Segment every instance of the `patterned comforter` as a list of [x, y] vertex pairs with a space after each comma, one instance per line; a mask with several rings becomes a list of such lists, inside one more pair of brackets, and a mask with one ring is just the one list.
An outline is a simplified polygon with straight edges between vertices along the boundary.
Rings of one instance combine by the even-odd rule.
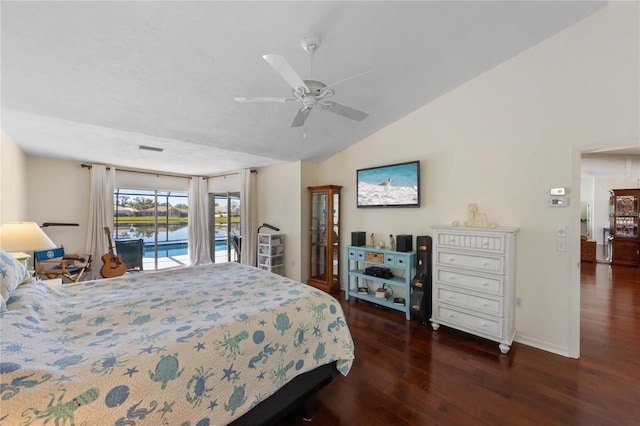
[[4, 425], [58, 424], [63, 425], [193, 425], [226, 424], [248, 411], [297, 375], [337, 360], [338, 370], [346, 376], [354, 359], [353, 344], [340, 304], [330, 296], [312, 287], [251, 267], [233, 262], [152, 273], [137, 274], [111, 279], [60, 285], [37, 282], [21, 285], [7, 304], [7, 310], [0, 314], [0, 423]]

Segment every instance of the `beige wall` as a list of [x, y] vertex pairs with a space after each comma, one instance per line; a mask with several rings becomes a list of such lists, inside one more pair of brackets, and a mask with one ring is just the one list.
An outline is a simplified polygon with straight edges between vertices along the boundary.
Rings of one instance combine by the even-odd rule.
[[0, 131], [0, 224], [19, 221], [31, 221], [27, 214], [27, 202], [28, 196], [26, 175], [27, 177], [27, 157], [11, 138], [2, 131]]
[[[455, 220], [464, 221], [467, 203], [476, 202], [492, 223], [520, 228], [517, 246], [517, 296], [523, 298], [523, 306], [516, 311], [517, 341], [565, 355], [578, 356], [579, 341], [578, 239], [579, 235], [580, 151], [603, 146], [636, 146], [640, 143], [639, 80], [638, 3], [615, 3], [586, 19], [427, 105], [321, 164], [316, 184], [343, 184], [342, 236], [356, 230], [383, 235], [404, 233], [431, 235], [430, 226], [448, 224]], [[411, 160], [421, 160], [422, 207], [415, 209], [356, 209], [355, 204], [355, 169]], [[546, 206], [550, 187], [569, 187], [573, 198], [570, 208], [553, 208]], [[568, 252], [556, 252], [556, 226], [567, 226]]]
[[28, 165], [29, 171], [27, 179], [29, 191], [28, 208], [30, 219], [40, 224], [47, 222], [70, 223], [76, 223], [80, 226], [66, 227], [48, 227], [43, 229], [56, 245], [63, 245], [67, 253], [84, 253], [86, 246], [86, 238], [88, 227], [90, 188], [90, 170], [81, 167], [79, 162], [37, 157], [28, 157]]
[[300, 281], [304, 279], [301, 275], [301, 263], [306, 261], [306, 256], [301, 255], [302, 225], [302, 217], [300, 209], [303, 191], [301, 184], [301, 162], [293, 162], [286, 164], [258, 169], [256, 184], [258, 211], [258, 226], [265, 222], [279, 228], [281, 232], [285, 234], [285, 273], [287, 277]]

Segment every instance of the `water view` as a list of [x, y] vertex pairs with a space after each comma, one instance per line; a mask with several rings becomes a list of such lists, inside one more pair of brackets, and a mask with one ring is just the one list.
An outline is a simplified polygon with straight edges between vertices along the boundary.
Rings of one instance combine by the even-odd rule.
[[[188, 226], [184, 224], [167, 225], [158, 226], [158, 257], [171, 257], [187, 255], [188, 245]], [[149, 258], [155, 258], [155, 229], [154, 225], [139, 224], [137, 225], [115, 225], [115, 240], [143, 239], [144, 243], [144, 257]], [[226, 232], [216, 232], [215, 251], [222, 251], [223, 252], [227, 250], [227, 236]]]

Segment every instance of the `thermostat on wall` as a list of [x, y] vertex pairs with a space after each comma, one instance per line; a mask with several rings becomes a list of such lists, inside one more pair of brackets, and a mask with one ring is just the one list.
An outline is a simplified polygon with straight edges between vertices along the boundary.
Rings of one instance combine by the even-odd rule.
[[551, 188], [550, 191], [550, 195], [553, 196], [562, 196], [567, 195], [567, 193], [566, 188], [562, 187], [558, 187], [554, 188]]
[[565, 195], [560, 195], [562, 196], [552, 196], [548, 198], [547, 203], [549, 207], [567, 207], [569, 204], [569, 197]]

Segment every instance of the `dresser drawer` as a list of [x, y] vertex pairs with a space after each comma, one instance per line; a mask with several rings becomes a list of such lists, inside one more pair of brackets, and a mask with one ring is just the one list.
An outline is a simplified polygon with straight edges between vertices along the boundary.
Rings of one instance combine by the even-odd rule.
[[502, 338], [502, 320], [496, 319], [489, 319], [460, 311], [435, 302], [434, 311], [436, 321], [466, 329], [474, 330], [474, 331], [497, 338]]
[[475, 235], [467, 233], [459, 233], [451, 231], [447, 232], [439, 233], [437, 243], [441, 247], [446, 247], [460, 249], [482, 250], [488, 252], [500, 254], [504, 253], [505, 247], [505, 240], [503, 235]]
[[396, 256], [392, 254], [385, 254], [384, 257], [384, 263], [385, 265], [389, 265], [391, 266], [396, 265]]
[[503, 274], [504, 272], [504, 263], [502, 258], [455, 253], [443, 251], [439, 251], [437, 257], [436, 262], [440, 265], [448, 266], [456, 268], [462, 268], [492, 273]]
[[500, 296], [504, 295], [504, 283], [502, 277], [491, 277], [491, 278], [467, 274], [455, 271], [450, 271], [442, 269], [437, 269], [435, 280], [440, 283], [454, 285], [460, 287], [489, 293]]
[[470, 309], [487, 314], [502, 317], [503, 313], [503, 306], [502, 301], [457, 291], [450, 287], [443, 287], [437, 284], [436, 283], [434, 290], [434, 295], [437, 301]]
[[349, 260], [355, 260], [358, 258], [357, 255], [359, 251], [359, 250], [351, 248], [348, 248], [347, 251], [347, 256]]

